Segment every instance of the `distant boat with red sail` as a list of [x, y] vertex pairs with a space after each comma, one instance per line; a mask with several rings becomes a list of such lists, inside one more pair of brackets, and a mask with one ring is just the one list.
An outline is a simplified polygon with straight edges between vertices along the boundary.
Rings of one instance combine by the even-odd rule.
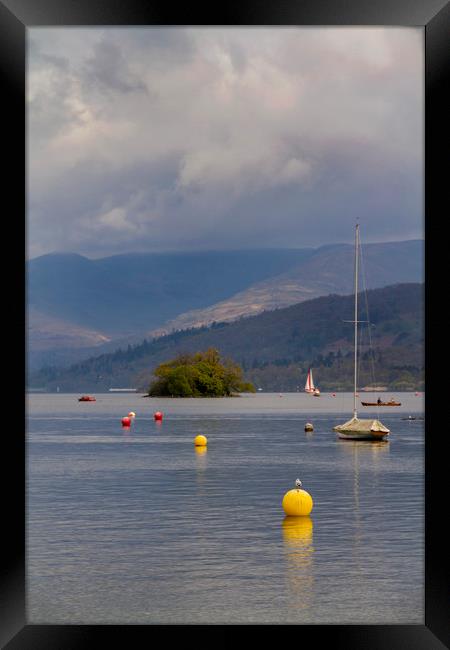
[[309, 368], [308, 371], [305, 387], [305, 392], [311, 394], [315, 396], [320, 396], [320, 390], [316, 387], [314, 385], [313, 377], [311, 368]]

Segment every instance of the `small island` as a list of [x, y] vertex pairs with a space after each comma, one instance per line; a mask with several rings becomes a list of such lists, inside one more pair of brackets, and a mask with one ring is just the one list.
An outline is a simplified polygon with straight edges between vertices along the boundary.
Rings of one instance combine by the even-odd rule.
[[211, 347], [205, 351], [192, 354], [180, 354], [173, 360], [160, 364], [154, 371], [155, 380], [151, 383], [148, 392], [148, 396], [197, 397], [219, 397], [232, 396], [242, 392], [256, 392], [254, 386], [249, 382], [244, 381], [242, 368], [230, 359], [222, 359], [217, 349]]

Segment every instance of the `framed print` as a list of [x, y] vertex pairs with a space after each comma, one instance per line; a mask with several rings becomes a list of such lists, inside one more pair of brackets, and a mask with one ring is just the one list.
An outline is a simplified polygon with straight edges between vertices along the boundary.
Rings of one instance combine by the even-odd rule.
[[[442, 649], [450, 643], [448, 615], [448, 555], [445, 532], [444, 410], [436, 402], [445, 392], [445, 378], [436, 386], [436, 348], [445, 346], [435, 305], [443, 305], [445, 193], [449, 9], [443, 0], [420, 5], [405, 2], [245, 3], [234, 6], [169, 8], [161, 3], [0, 0], [0, 35], [6, 168], [4, 190], [9, 199], [6, 244], [26, 248], [26, 266], [16, 250], [5, 269], [9, 321], [18, 340], [10, 368], [26, 374], [24, 409], [15, 381], [5, 406], [3, 453], [7, 469], [0, 637], [7, 650], [94, 647], [111, 640], [131, 646], [151, 640], [155, 629], [171, 633], [201, 626], [215, 639], [218, 631], [298, 632], [302, 639], [350, 648]], [[357, 354], [364, 322], [376, 354]], [[358, 285], [366, 270], [378, 279]], [[386, 349], [396, 354], [388, 367]]]

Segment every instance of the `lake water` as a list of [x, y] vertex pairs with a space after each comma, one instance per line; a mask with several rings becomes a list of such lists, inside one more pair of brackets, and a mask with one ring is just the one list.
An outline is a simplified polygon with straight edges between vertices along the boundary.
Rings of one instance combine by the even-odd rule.
[[[322, 395], [319, 399], [305, 394], [260, 394], [224, 399], [147, 399], [138, 394], [98, 394], [96, 403], [79, 403], [77, 394], [32, 394], [27, 396], [27, 515], [26, 520], [27, 624], [275, 623], [354, 624], [424, 624], [424, 428], [422, 395], [395, 393], [402, 406], [380, 408], [377, 415], [391, 431], [389, 442], [358, 442], [338, 439], [331, 427], [350, 418], [354, 399], [351, 394]], [[315, 503], [308, 517], [286, 518], [280, 503], [298, 476]], [[198, 432], [208, 436], [208, 447], [200, 451], [192, 444]], [[131, 410], [137, 414], [131, 428], [123, 428], [120, 420]], [[360, 417], [376, 415], [374, 409], [359, 407]], [[156, 409], [164, 412], [162, 424], [152, 419]], [[314, 424], [313, 433], [303, 431], [306, 421]], [[379, 396], [362, 393], [360, 399]]]

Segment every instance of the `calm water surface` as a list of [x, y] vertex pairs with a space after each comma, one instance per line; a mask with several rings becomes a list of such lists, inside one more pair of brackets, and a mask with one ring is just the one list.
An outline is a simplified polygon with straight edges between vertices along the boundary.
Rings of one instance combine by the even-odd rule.
[[[381, 408], [378, 417], [392, 430], [388, 443], [341, 441], [331, 429], [351, 416], [352, 396], [348, 394], [326, 395], [316, 398], [303, 394], [260, 394], [231, 399], [156, 399], [134, 394], [98, 394], [96, 403], [78, 403], [78, 395], [34, 394], [27, 397], [27, 623], [32, 624], [269, 623], [424, 624], [424, 420], [405, 420], [408, 416], [423, 417], [423, 398], [412, 394], [396, 394], [403, 406]], [[286, 518], [280, 503], [298, 476], [314, 499], [314, 507], [309, 517]], [[208, 437], [208, 449], [197, 451], [192, 440], [200, 432]], [[129, 430], [121, 427], [121, 417], [133, 410], [137, 417]], [[162, 423], [153, 421], [153, 412], [159, 409], [166, 414]], [[359, 415], [370, 417], [375, 412], [361, 406]], [[313, 422], [314, 433], [304, 433], [305, 422]]]

